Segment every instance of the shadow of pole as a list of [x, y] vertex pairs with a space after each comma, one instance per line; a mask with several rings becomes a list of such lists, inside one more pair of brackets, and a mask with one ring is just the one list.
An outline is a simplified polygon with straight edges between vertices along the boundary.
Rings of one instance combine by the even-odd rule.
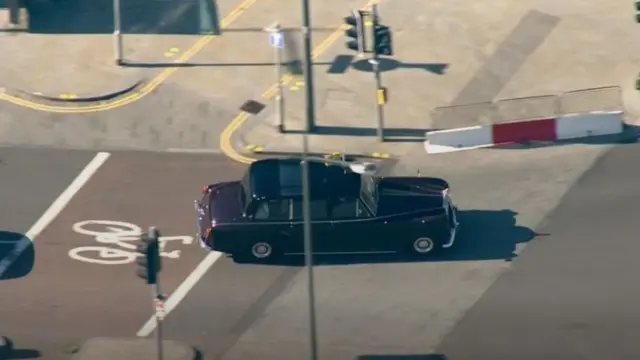
[[[448, 64], [442, 63], [406, 63], [390, 58], [379, 58], [379, 72], [387, 72], [399, 69], [421, 69], [439, 75], [443, 75], [448, 67]], [[352, 65], [353, 68], [359, 71], [368, 72], [373, 72], [373, 68], [368, 59], [364, 59], [356, 61]]]

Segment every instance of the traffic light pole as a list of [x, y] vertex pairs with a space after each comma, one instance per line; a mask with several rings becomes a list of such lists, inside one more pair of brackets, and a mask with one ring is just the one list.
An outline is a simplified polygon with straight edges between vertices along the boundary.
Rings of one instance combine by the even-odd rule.
[[[376, 106], [377, 128], [377, 137], [379, 142], [384, 142], [384, 111], [383, 107], [384, 105], [380, 98], [379, 93], [382, 88], [382, 82], [381, 75], [379, 67], [379, 59], [376, 47], [374, 42], [372, 53], [372, 57], [369, 61], [372, 66], [372, 68], [375, 80], [376, 92]], [[379, 17], [378, 12], [378, 5], [373, 3], [371, 12], [373, 19], [373, 24], [374, 30], [378, 22]]]
[[379, 93], [382, 88], [382, 83], [380, 71], [379, 66], [379, 60], [374, 52], [374, 56], [368, 61], [371, 63], [375, 79], [376, 91], [376, 103], [377, 125], [377, 137], [379, 142], [384, 142], [384, 113], [383, 104], [380, 98]]
[[156, 323], [157, 360], [163, 360], [162, 324], [164, 319], [164, 298], [161, 288], [158, 274], [161, 269], [161, 255], [162, 251], [161, 236], [159, 230], [154, 227], [150, 227], [147, 233], [140, 236], [141, 243], [137, 247], [137, 253], [140, 255], [136, 262], [140, 266], [137, 272], [138, 276], [144, 279], [151, 289], [152, 301]]
[[156, 334], [157, 352], [157, 356], [158, 360], [163, 360], [164, 355], [163, 352], [163, 332], [162, 334], [163, 326], [163, 317], [158, 310], [157, 306], [157, 302], [161, 302], [164, 303], [164, 297], [162, 294], [160, 285], [159, 281], [155, 284], [151, 285], [153, 301], [156, 323], [156, 328], [155, 332]]

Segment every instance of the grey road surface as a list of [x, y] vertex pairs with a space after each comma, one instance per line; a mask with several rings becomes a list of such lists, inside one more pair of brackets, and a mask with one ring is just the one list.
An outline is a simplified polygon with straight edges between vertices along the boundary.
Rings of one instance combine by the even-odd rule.
[[[193, 215], [193, 200], [201, 196], [199, 189], [205, 184], [233, 179], [240, 176], [244, 167], [221, 156], [128, 152], [113, 153], [56, 217], [34, 240], [33, 246], [23, 253], [0, 283], [0, 334], [9, 337], [18, 348], [51, 360], [69, 359], [69, 351], [91, 337], [133, 337], [153, 313], [149, 287], [136, 276], [135, 258], [128, 256], [137, 243], [136, 238], [124, 238], [118, 243], [106, 243], [87, 231], [110, 232], [109, 227], [139, 226], [143, 229], [151, 225], [157, 225], [165, 236], [181, 236], [181, 241], [167, 241], [163, 251], [175, 255], [163, 257], [162, 286], [165, 294], [171, 294], [203, 258], [205, 254], [193, 238], [195, 227]], [[0, 261], [11, 251], [21, 236], [78, 174], [96, 153], [91, 152], [13, 149], [4, 149], [1, 197], [2, 218], [0, 238]], [[25, 351], [11, 356], [27, 356]], [[82, 223], [83, 232], [76, 229]]]
[[540, 230], [548, 235], [527, 247], [511, 269], [498, 279], [490, 289], [448, 336], [438, 349], [452, 360], [491, 359], [495, 360], [520, 359], [576, 360], [581, 359], [637, 359], [640, 349], [636, 334], [640, 324], [639, 293], [637, 277], [640, 268], [637, 257], [640, 247], [638, 240], [637, 217], [640, 212], [640, 169], [637, 165], [640, 154], [640, 144], [615, 147], [578, 180]]
[[30, 228], [61, 192], [65, 189], [82, 170], [95, 154], [90, 152], [64, 151], [66, 150], [53, 151], [38, 149], [25, 149], [0, 147], [0, 230], [24, 233]]
[[[415, 174], [419, 167], [423, 175], [442, 176], [451, 182], [455, 200], [461, 208], [460, 220], [463, 225], [455, 249], [437, 261], [412, 262], [404, 258], [363, 256], [319, 258], [316, 270], [318, 329], [321, 359], [355, 359], [359, 357], [419, 354], [436, 354], [436, 346], [484, 293], [501, 273], [518, 263], [518, 254], [527, 244], [547, 241], [537, 228], [542, 219], [560, 203], [562, 197], [584, 171], [607, 149], [603, 146], [572, 145], [532, 150], [491, 150], [428, 157], [415, 152], [389, 170], [390, 174]], [[234, 263], [230, 258], [220, 258], [167, 319], [167, 337], [191, 342], [202, 350], [205, 359], [264, 359], [303, 358], [308, 354], [306, 276], [294, 262], [276, 266], [260, 266]]]
[[[0, 261], [13, 251], [16, 244], [52, 203], [67, 187], [93, 157], [95, 153], [59, 150], [55, 151], [36, 149], [23, 149], [2, 147], [0, 153]], [[11, 314], [28, 317], [29, 309], [24, 307], [25, 295], [13, 289], [31, 276], [37, 260], [42, 254], [30, 245], [0, 277], [0, 332], [0, 336], [5, 336], [12, 341], [16, 351], [8, 354], [9, 358], [20, 356], [24, 358], [38, 358], [53, 348], [64, 355], [65, 345], [60, 346], [54, 345], [40, 337], [38, 346], [34, 346], [33, 337], [38, 329], [8, 326], [10, 320], [4, 315]]]

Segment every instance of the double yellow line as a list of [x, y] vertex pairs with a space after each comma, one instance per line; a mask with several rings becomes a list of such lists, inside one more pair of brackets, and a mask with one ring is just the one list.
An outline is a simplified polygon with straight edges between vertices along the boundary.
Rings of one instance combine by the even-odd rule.
[[[130, 104], [139, 100], [151, 93], [180, 68], [177, 67], [170, 67], [163, 70], [139, 90], [128, 95], [107, 103], [84, 106], [62, 106], [48, 105], [39, 103], [14, 96], [4, 93], [0, 93], [0, 99], [14, 104], [35, 110], [56, 113], [90, 113], [110, 110]], [[178, 64], [185, 63], [191, 59], [216, 37], [216, 35], [207, 35], [200, 39], [178, 58], [174, 62]], [[222, 30], [229, 26], [252, 5], [259, 0], [245, 0], [221, 20], [220, 27]]]
[[[220, 134], [220, 149], [226, 156], [235, 161], [240, 163], [249, 164], [255, 161], [255, 158], [248, 157], [239, 153], [233, 148], [232, 141], [233, 134], [248, 120], [249, 113], [242, 111], [232, 120]], [[318, 45], [312, 52], [311, 56], [312, 60], [316, 60], [321, 55], [337, 40], [343, 36], [344, 32], [348, 29], [348, 25], [342, 25], [333, 32]], [[280, 83], [285, 86], [291, 82], [294, 78], [290, 73], [282, 77], [279, 83], [276, 83], [260, 95], [263, 100], [269, 100], [275, 96]], [[380, 2], [382, 0], [370, 0], [363, 8], [364, 11], [370, 9], [372, 5]]]

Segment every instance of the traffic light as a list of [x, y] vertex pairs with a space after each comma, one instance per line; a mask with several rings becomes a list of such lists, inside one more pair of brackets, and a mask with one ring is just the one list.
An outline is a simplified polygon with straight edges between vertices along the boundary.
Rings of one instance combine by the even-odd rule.
[[638, 1], [635, 1], [636, 14], [635, 19], [636, 17], [636, 22], [640, 23], [640, 0], [636, 0]]
[[157, 284], [157, 275], [161, 269], [160, 250], [159, 235], [157, 231], [150, 231], [150, 234], [141, 234], [141, 242], [137, 247], [137, 251], [140, 255], [136, 261], [139, 266], [137, 273], [138, 276], [146, 281], [149, 285]]
[[376, 55], [383, 55], [390, 56], [393, 54], [392, 47], [392, 42], [391, 31], [388, 26], [377, 24], [374, 24], [373, 35], [374, 43], [373, 50]]
[[344, 20], [345, 24], [349, 26], [349, 27], [345, 32], [347, 39], [345, 44], [348, 49], [356, 51], [361, 54], [365, 52], [365, 39], [363, 15], [364, 15], [362, 11], [353, 11], [351, 16], [345, 17]]

